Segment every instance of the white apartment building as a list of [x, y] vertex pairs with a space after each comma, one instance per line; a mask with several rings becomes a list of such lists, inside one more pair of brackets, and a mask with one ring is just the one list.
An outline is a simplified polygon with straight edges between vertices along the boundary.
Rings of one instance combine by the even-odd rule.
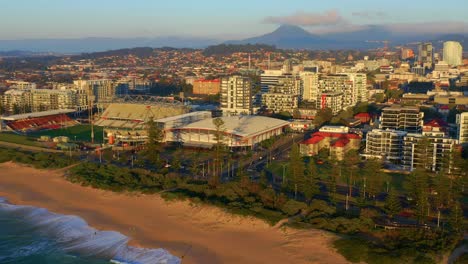
[[223, 112], [228, 115], [248, 114], [252, 114], [252, 87], [250, 78], [239, 76], [232, 76], [230, 77], [222, 78], [220, 86], [221, 92], [221, 108]]
[[463, 49], [462, 45], [458, 42], [454, 41], [446, 41], [448, 42], [444, 42], [443, 51], [443, 60], [448, 64], [451, 66], [457, 66], [462, 65], [463, 53]]
[[292, 114], [294, 110], [298, 108], [299, 102], [301, 98], [302, 90], [301, 80], [299, 76], [293, 75], [281, 75], [278, 79], [276, 84], [272, 84], [268, 85], [268, 92], [262, 93], [261, 97], [262, 105], [271, 110], [275, 112], [280, 112], [284, 111], [288, 112]]
[[356, 92], [356, 98], [357, 102], [366, 102], [368, 101], [367, 92], [367, 75], [363, 73], [347, 73], [350, 79], [353, 83], [354, 89], [355, 94]]
[[386, 129], [401, 130], [414, 133], [421, 132], [423, 125], [423, 121], [424, 113], [420, 111], [418, 107], [403, 107], [394, 105], [390, 107], [384, 108], [380, 118], [380, 122], [379, 129]]
[[300, 76], [302, 83], [302, 100], [312, 102], [316, 102], [318, 97], [319, 88], [318, 86], [319, 76], [317, 73], [307, 72], [301, 72]]
[[457, 137], [458, 139], [460, 144], [468, 143], [468, 112], [464, 112], [462, 113], [457, 115], [456, 121], [457, 125]]
[[10, 89], [5, 92], [1, 97], [2, 106], [6, 112], [13, 114], [17, 114], [30, 112], [32, 105], [31, 94], [29, 90], [24, 90]]
[[78, 89], [86, 91], [86, 93], [94, 102], [98, 102], [110, 100], [115, 96], [118, 95], [128, 94], [129, 84], [127, 83], [115, 82], [111, 80], [107, 79], [97, 79], [95, 80], [75, 80], [74, 83]]
[[279, 79], [283, 76], [283, 71], [281, 70], [266, 70], [265, 72], [261, 74], [260, 78], [261, 86], [261, 92], [263, 93], [267, 93], [269, 90], [269, 86], [278, 84]]
[[400, 164], [402, 157], [402, 150], [404, 138], [408, 132], [388, 129], [385, 130], [381, 129], [373, 129], [367, 133], [366, 138], [366, 143], [365, 156], [370, 157], [375, 157], [384, 159], [394, 164]]
[[74, 109], [77, 111], [81, 111], [87, 109], [88, 105], [86, 93], [83, 93], [78, 90], [62, 90], [40, 89], [27, 89], [19, 90], [13, 89], [5, 92], [1, 99], [3, 106], [7, 112], [15, 114], [43, 111], [65, 109]]
[[36, 83], [28, 82], [24, 81], [8, 80], [6, 82], [12, 90], [13, 89], [36, 89], [37, 87]]
[[[445, 166], [449, 166], [443, 162], [446, 162], [448, 156], [453, 151], [456, 144], [458, 143], [456, 139], [446, 138], [444, 132], [430, 132], [423, 132], [422, 134], [416, 133], [408, 133], [404, 138], [403, 149], [402, 151], [403, 155], [402, 162], [403, 168], [411, 171], [418, 167], [422, 167], [426, 166], [426, 169], [433, 171], [439, 171]], [[423, 143], [425, 139], [427, 143]]]
[[346, 74], [336, 74], [332, 75], [321, 76], [319, 80], [319, 91], [320, 89], [319, 95], [322, 101], [323, 95], [332, 92], [342, 93], [343, 95], [342, 101], [343, 99], [342, 107], [345, 108], [350, 106], [354, 106], [357, 102], [357, 93], [353, 84], [348, 75]]

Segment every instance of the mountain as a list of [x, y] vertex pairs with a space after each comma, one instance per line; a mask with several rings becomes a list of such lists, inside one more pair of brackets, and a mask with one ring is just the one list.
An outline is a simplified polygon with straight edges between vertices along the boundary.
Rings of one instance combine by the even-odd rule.
[[451, 40], [460, 41], [465, 47], [468, 43], [468, 37], [464, 35], [460, 34], [440, 35], [436, 34], [406, 33], [406, 34], [394, 32], [385, 26], [373, 25], [369, 25], [360, 30], [349, 32], [342, 32], [322, 34], [321, 35], [313, 34], [297, 26], [289, 25], [282, 25], [274, 31], [267, 34], [238, 41], [228, 41], [227, 44], [262, 44], [273, 45], [278, 48], [289, 49], [320, 49], [325, 50], [348, 49], [368, 49], [382, 47], [382, 41], [386, 40], [390, 41], [390, 45], [402, 45], [413, 42], [432, 41], [437, 47], [436, 43], [441, 43], [442, 41]]
[[147, 47], [158, 48], [163, 47], [186, 48], [203, 48], [220, 42], [219, 40], [202, 38], [168, 37], [157, 37], [155, 38], [87, 38], [65, 39], [35, 39], [13, 40], [0, 40], [0, 51], [21, 50], [27, 50], [33, 52], [47, 52], [70, 53], [96, 52], [136, 47]]
[[306, 31], [300, 27], [296, 26], [288, 25], [282, 25], [274, 31], [270, 33], [260, 36], [246, 39], [238, 41], [228, 41], [227, 44], [262, 44], [273, 45], [279, 48], [294, 49], [306, 48], [312, 46], [322, 43], [325, 43], [326, 41], [317, 36]]
[[273, 45], [279, 48], [288, 49], [339, 49], [354, 48], [358, 49], [363, 48], [369, 48], [375, 46], [375, 44], [366, 43], [366, 42], [359, 38], [348, 39], [350, 38], [345, 35], [340, 36], [339, 34], [329, 35], [317, 35], [309, 32], [298, 26], [288, 25], [282, 25], [273, 32], [261, 36], [250, 38], [239, 41], [229, 41], [228, 44], [262, 44]]

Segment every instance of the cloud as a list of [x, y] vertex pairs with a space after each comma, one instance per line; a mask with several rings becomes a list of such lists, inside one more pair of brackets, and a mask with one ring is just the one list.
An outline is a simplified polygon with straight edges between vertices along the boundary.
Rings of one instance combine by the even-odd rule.
[[357, 17], [369, 19], [373, 19], [378, 18], [387, 17], [387, 14], [383, 12], [379, 11], [374, 12], [368, 11], [363, 11], [359, 12], [354, 12], [350, 14], [354, 17]]
[[291, 15], [287, 16], [272, 16], [266, 17], [263, 21], [264, 23], [275, 24], [285, 24], [301, 26], [315, 26], [332, 25], [345, 24], [346, 22], [342, 16], [341, 16], [337, 10], [330, 10], [323, 13], [311, 13], [303, 12], [299, 11]]

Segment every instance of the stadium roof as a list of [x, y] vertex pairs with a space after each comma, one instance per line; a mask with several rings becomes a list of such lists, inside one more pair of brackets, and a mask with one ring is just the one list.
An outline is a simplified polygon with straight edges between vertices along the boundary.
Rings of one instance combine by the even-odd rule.
[[155, 120], [157, 122], [164, 123], [178, 120], [182, 118], [186, 118], [189, 117], [202, 115], [204, 114], [211, 115], [211, 112], [209, 111], [195, 111], [197, 112], [192, 112], [180, 115], [167, 117]]
[[[271, 130], [289, 125], [288, 121], [268, 117], [260, 116], [230, 116], [226, 117], [220, 117], [224, 122], [224, 132], [244, 137], [254, 136]], [[208, 118], [188, 125], [181, 128], [182, 129], [186, 129], [193, 130], [191, 129], [210, 130], [215, 131], [216, 129], [213, 123], [213, 118]]]
[[62, 109], [60, 110], [53, 110], [37, 112], [21, 114], [6, 116], [4, 116], [0, 117], [0, 119], [8, 121], [13, 121], [25, 119], [41, 117], [54, 115], [72, 113], [76, 111], [77, 110], [71, 109]]
[[110, 119], [124, 120], [135, 121], [144, 121], [151, 117], [155, 119], [165, 118], [167, 117], [179, 115], [187, 112], [187, 110], [184, 106], [178, 105], [149, 105], [143, 104], [121, 103], [111, 103], [106, 109], [100, 118], [105, 120]]

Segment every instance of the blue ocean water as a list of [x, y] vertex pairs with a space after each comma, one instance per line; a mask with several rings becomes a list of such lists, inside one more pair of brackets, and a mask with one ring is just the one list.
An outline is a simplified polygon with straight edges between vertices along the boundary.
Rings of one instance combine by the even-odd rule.
[[169, 254], [165, 249], [147, 249], [131, 247], [127, 245], [129, 238], [115, 231], [100, 231], [88, 226], [84, 220], [76, 216], [56, 214], [45, 209], [28, 206], [21, 206], [10, 204], [4, 199], [0, 197], [0, 263], [31, 264], [53, 263], [62, 264], [69, 264], [88, 263], [92, 264], [117, 263], [133, 263], [138, 264], [142, 263], [180, 264], [180, 259]]

